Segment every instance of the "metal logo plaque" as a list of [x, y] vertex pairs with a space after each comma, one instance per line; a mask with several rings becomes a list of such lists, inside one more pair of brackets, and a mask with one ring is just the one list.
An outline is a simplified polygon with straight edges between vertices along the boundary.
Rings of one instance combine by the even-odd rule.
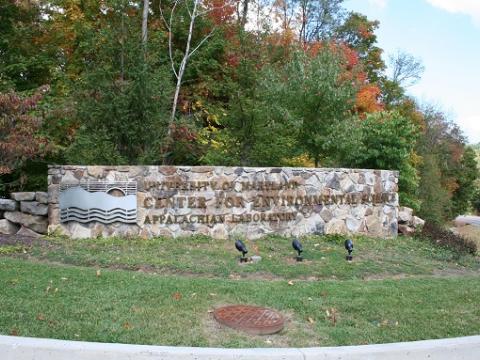
[[60, 210], [60, 221], [63, 223], [70, 221], [85, 223], [96, 221], [106, 224], [117, 222], [126, 223], [136, 223], [137, 213], [137, 182], [84, 182], [82, 183], [72, 184], [66, 183], [60, 184], [59, 204]]

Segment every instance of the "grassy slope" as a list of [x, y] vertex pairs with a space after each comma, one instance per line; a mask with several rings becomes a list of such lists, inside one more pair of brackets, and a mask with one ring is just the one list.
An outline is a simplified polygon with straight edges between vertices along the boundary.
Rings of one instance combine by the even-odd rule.
[[[407, 238], [388, 240], [355, 237], [354, 261], [349, 263], [344, 260], [343, 237], [312, 237], [302, 238], [305, 249], [305, 263], [295, 263], [289, 238], [269, 237], [248, 244], [251, 254], [259, 253], [263, 258], [259, 264], [239, 265], [232, 241], [223, 241], [202, 237], [183, 239], [97, 239], [75, 240], [56, 238], [39, 241], [28, 247], [4, 245], [0, 249], [0, 333], [91, 341], [173, 345], [241, 347], [290, 346], [318, 346], [377, 343], [480, 334], [480, 260], [470, 256], [458, 257], [450, 251], [436, 248], [426, 241]], [[210, 311], [219, 305], [241, 303], [273, 307], [288, 317], [286, 329], [279, 334], [265, 337], [250, 336], [217, 326]]]
[[[295, 281], [291, 286], [287, 281], [235, 280], [161, 276], [121, 270], [102, 270], [98, 277], [95, 269], [37, 263], [0, 256], [0, 302], [2, 306], [0, 318], [0, 333], [30, 336], [93, 341], [172, 345], [240, 347], [245, 346], [310, 346], [379, 343], [478, 334], [480, 330], [480, 277], [414, 279], [371, 281], [354, 280], [346, 281]], [[253, 337], [222, 328], [215, 324], [209, 311], [216, 306], [233, 303], [248, 303], [276, 308], [288, 316], [287, 328], [280, 334], [264, 337]], [[336, 324], [332, 318], [332, 312], [336, 312]]]
[[192, 238], [157, 238], [148, 240], [123, 238], [72, 240], [53, 237], [46, 242], [38, 243], [19, 256], [83, 266], [93, 266], [130, 269], [172, 274], [182, 274], [229, 278], [244, 277], [262, 279], [284, 278], [291, 279], [339, 279], [400, 277], [411, 275], [419, 275], [446, 274], [470, 271], [478, 273], [480, 269], [480, 261], [470, 256], [457, 258], [452, 252], [434, 247], [429, 242], [408, 238], [400, 238], [393, 240], [385, 240], [362, 237], [354, 238], [354, 260], [352, 264], [345, 262], [344, 238], [311, 236], [302, 238], [305, 259], [304, 263], [296, 263], [290, 239], [272, 235], [256, 241], [246, 241], [250, 255], [258, 254], [262, 256], [262, 260], [259, 264], [239, 265], [237, 252], [232, 241], [216, 240], [203, 236]]

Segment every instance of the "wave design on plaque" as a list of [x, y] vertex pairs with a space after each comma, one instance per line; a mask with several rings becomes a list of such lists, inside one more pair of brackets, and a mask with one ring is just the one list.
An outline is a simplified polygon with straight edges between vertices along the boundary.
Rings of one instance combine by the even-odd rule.
[[60, 222], [77, 221], [75, 222], [86, 223], [95, 221], [107, 224], [115, 222], [130, 223], [136, 223], [137, 211], [136, 186], [133, 192], [129, 183], [129, 190], [126, 192], [127, 184], [122, 187], [117, 184], [112, 185], [104, 184], [102, 191], [88, 192], [84, 183], [73, 186], [65, 186], [59, 194]]

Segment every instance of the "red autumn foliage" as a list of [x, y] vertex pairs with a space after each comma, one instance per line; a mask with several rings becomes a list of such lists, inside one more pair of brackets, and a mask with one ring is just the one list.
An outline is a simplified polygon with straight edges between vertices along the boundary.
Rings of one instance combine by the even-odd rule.
[[215, 25], [222, 25], [233, 20], [236, 9], [236, 2], [232, 0], [205, 0], [203, 4], [209, 12], [209, 18], [213, 21]]
[[43, 98], [43, 94], [49, 89], [46, 87], [41, 87], [34, 95], [22, 98], [18, 93], [12, 91], [8, 93], [0, 93], [0, 156], [1, 160], [0, 169], [0, 175], [10, 173], [27, 160], [42, 156], [47, 148], [46, 139], [37, 134], [41, 125], [41, 120], [32, 114], [38, 103]]

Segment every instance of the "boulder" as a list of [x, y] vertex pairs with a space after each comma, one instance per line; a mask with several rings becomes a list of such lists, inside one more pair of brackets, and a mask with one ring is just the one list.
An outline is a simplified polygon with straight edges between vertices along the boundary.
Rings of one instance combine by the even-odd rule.
[[18, 204], [15, 200], [9, 199], [0, 199], [0, 210], [3, 211], [13, 211], [17, 210], [18, 206]]
[[413, 214], [413, 209], [406, 207], [400, 207], [399, 210], [398, 218], [398, 222], [401, 224], [405, 224], [411, 222]]
[[31, 201], [35, 200], [35, 192], [14, 192], [16, 193], [11, 193], [11, 197], [13, 200], [20, 201]]
[[412, 224], [415, 229], [424, 227], [425, 222], [426, 221], [416, 216], [413, 216]]
[[404, 235], [407, 236], [411, 236], [415, 233], [415, 229], [412, 227], [405, 224], [400, 224], [399, 226], [398, 224], [398, 229], [399, 233]]
[[48, 193], [46, 192], [36, 192], [35, 199], [38, 202], [42, 204], [48, 204]]
[[44, 216], [48, 214], [48, 205], [40, 203], [36, 201], [22, 201], [20, 205], [20, 208], [22, 212], [35, 215], [40, 215]]
[[17, 211], [14, 212], [6, 212], [4, 215], [6, 219], [16, 224], [19, 224], [27, 227], [32, 230], [41, 234], [47, 234], [48, 221], [47, 217], [43, 216], [33, 215], [27, 214]]
[[6, 219], [1, 219], [0, 222], [0, 234], [8, 235], [12, 235], [16, 233], [17, 232], [19, 227], [15, 224]]
[[42, 235], [26, 227], [22, 226], [18, 232], [17, 231], [16, 235], [27, 237], [36, 238], [40, 238]]

